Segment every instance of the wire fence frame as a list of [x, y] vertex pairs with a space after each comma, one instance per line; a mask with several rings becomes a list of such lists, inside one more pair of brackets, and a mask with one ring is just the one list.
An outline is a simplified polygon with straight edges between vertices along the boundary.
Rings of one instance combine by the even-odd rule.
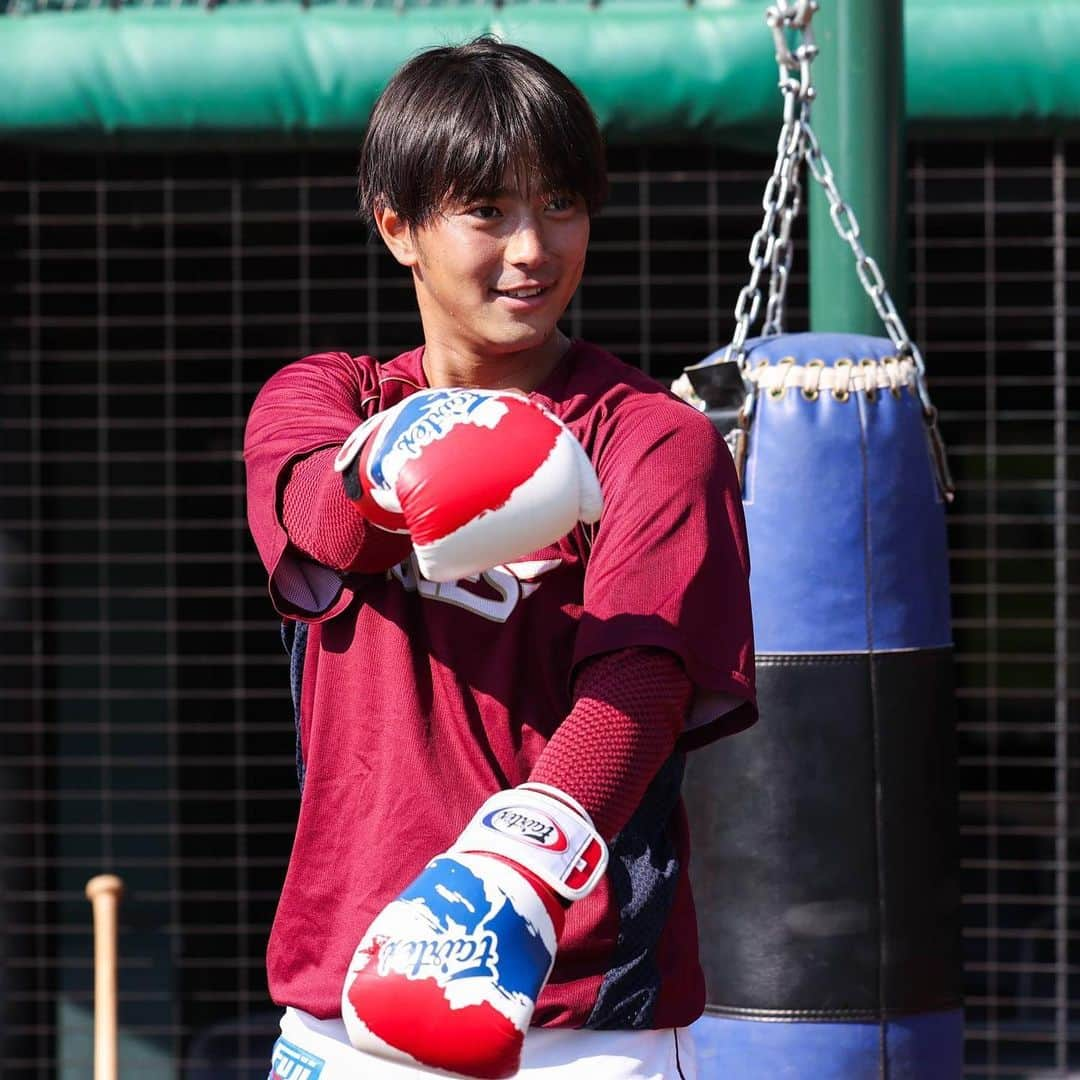
[[[157, 1003], [157, 1013], [128, 1023], [180, 1062], [214, 1009], [264, 1010], [259, 948], [290, 833], [291, 759], [283, 665], [239, 510], [238, 427], [263, 374], [329, 336], [387, 356], [415, 332], [407, 285], [354, 226], [347, 164], [334, 176], [334, 155], [312, 152], [263, 175], [239, 157], [122, 166], [105, 154], [57, 169], [47, 154], [29, 155], [23, 177], [0, 183], [0, 205], [14, 235], [0, 490], [5, 533], [20, 541], [6, 562], [23, 576], [0, 586], [0, 601], [23, 608], [9, 617], [0, 673], [17, 718], [1, 722], [5, 739], [26, 736], [13, 757], [32, 813], [17, 829], [28, 850], [4, 872], [29, 872], [14, 925], [30, 936], [46, 927], [50, 946], [26, 959], [16, 997], [31, 1011], [23, 1026], [46, 1041], [57, 1036], [56, 988], [85, 1005], [87, 988], [71, 977], [87, 932], [71, 883], [93, 856], [149, 876], [134, 898], [126, 933], [129, 1019], [138, 996]], [[910, 155], [914, 318], [961, 486], [950, 520], [959, 685], [968, 996], [968, 1077], [1062, 1077], [1080, 1068], [1070, 1021], [1076, 930], [1070, 921], [1074, 875], [1070, 726], [1077, 716], [1072, 642], [1077, 624], [1078, 429], [1075, 311], [1068, 303], [1080, 166], [1076, 145], [1062, 140], [1019, 146], [987, 144], [970, 153], [920, 143]], [[723, 341], [762, 172], [754, 157], [646, 150], [616, 155], [614, 207], [595, 233], [596, 257], [568, 318], [574, 332], [607, 343], [662, 379]], [[162, 997], [130, 983], [161, 960], [145, 943], [139, 920], [164, 930], [180, 992]], [[202, 953], [228, 936], [247, 949], [240, 962]], [[39, 1075], [49, 1059], [13, 1057], [10, 1075]], [[805, 320], [805, 278], [795, 274], [793, 321]], [[200, 922], [197, 905], [222, 905]]]

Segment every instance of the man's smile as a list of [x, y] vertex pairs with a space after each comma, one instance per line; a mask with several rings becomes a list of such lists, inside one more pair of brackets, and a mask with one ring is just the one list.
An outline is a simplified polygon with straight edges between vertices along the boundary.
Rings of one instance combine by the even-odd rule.
[[507, 289], [493, 289], [492, 291], [497, 299], [506, 301], [515, 307], [532, 307], [536, 306], [545, 299], [551, 290], [552, 285], [543, 285], [534, 283]]

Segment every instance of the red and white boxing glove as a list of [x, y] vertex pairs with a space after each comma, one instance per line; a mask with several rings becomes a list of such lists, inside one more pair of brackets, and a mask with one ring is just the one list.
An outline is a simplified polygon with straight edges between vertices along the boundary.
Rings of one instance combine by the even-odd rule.
[[368, 520], [382, 529], [410, 534], [422, 574], [433, 582], [449, 582], [518, 558], [565, 536], [579, 522], [597, 522], [603, 505], [597, 475], [583, 448], [565, 425], [548, 410], [517, 393], [476, 389], [424, 389], [362, 423], [346, 440], [334, 463], [343, 476], [347, 493]]
[[567, 903], [583, 897], [595, 887], [607, 865], [607, 848], [585, 811], [572, 798], [545, 784], [526, 784], [490, 797], [446, 854], [435, 858], [406, 890], [374, 919], [353, 955], [342, 990], [342, 1015], [352, 1045], [362, 1051], [432, 1070], [480, 1078], [505, 1078], [518, 1072], [522, 1045], [539, 995], [551, 971]]

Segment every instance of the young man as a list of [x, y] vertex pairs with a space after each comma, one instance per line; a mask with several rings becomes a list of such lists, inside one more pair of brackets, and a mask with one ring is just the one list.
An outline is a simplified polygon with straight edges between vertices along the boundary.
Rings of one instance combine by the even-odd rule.
[[[558, 70], [526, 50], [487, 39], [422, 53], [401, 68], [377, 102], [361, 152], [359, 202], [396, 259], [413, 275], [424, 344], [387, 362], [332, 352], [287, 365], [260, 391], [245, 432], [250, 525], [292, 643], [302, 797], [295, 842], [267, 954], [271, 994], [286, 1010], [274, 1063], [280, 1076], [401, 1077], [430, 1074], [631, 1080], [697, 1076], [688, 1028], [705, 1005], [680, 788], [685, 751], [753, 723], [753, 658], [742, 507], [729, 454], [707, 419], [601, 348], [565, 337], [557, 325], [582, 277], [591, 220], [607, 194], [602, 142], [586, 100]], [[565, 469], [547, 489], [529, 455], [536, 439], [569, 439]]]

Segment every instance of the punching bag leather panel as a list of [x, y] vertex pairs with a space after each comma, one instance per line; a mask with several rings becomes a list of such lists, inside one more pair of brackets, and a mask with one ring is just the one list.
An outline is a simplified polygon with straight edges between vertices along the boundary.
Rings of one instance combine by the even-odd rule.
[[[732, 1013], [795, 1011], [845, 1018], [873, 1008], [878, 988], [874, 815], [848, 813], [849, 805], [873, 805], [873, 746], [860, 719], [868, 713], [870, 692], [868, 670], [864, 657], [759, 658], [757, 668], [760, 722], [748, 731], [690, 755], [687, 770], [688, 801], [697, 809], [708, 807], [707, 817], [695, 812], [691, 863], [710, 1005]], [[833, 966], [843, 954], [843, 980], [834, 979]], [[826, 700], [834, 707], [824, 724], [819, 711]]]
[[[757, 649], [769, 653], [813, 653], [944, 647], [951, 643], [944, 513], [928, 448], [920, 400], [910, 387], [875, 392], [872, 402], [862, 390], [843, 398], [824, 390], [811, 400], [794, 385], [779, 394], [759, 393], [749, 443], [744, 498], [752, 568], [751, 584]], [[824, 359], [885, 360], [894, 352], [889, 340], [853, 335], [796, 334], [749, 342], [749, 367], [788, 360], [798, 367]]]
[[[957, 1006], [958, 934], [952, 729], [935, 722], [950, 693], [951, 650], [870, 655], [757, 657], [759, 722], [754, 728], [689, 756], [687, 776], [688, 801], [695, 809], [692, 865], [710, 1006], [722, 1014], [779, 1018], [857, 1019]], [[879, 700], [876, 715], [871, 703], [872, 676]]]
[[904, 1017], [877, 1023], [754, 1023], [711, 1016], [694, 1027], [700, 1077], [710, 1080], [927, 1080], [957, 1080], [962, 1074], [962, 1013], [956, 1010]]
[[961, 896], [955, 736], [952, 720], [953, 660], [951, 649], [875, 655], [873, 661], [876, 684], [882, 890], [886, 917], [882, 945], [884, 961], [883, 1008], [890, 1013], [915, 1007], [928, 1009], [957, 1008], [961, 1002]]
[[944, 507], [928, 451], [921, 403], [916, 395], [905, 389], [896, 399], [887, 390], [871, 403], [862, 395], [852, 395], [852, 401], [859, 409], [868, 447], [874, 448], [865, 459], [867, 518], [870, 528], [867, 575], [870, 585], [870, 640], [872, 649], [935, 648], [951, 644], [947, 542]]
[[[823, 652], [822, 627], [829, 628], [829, 650], [852, 651], [866, 648], [866, 593], [862, 553], [866, 545], [865, 522], [861, 497], [861, 434], [854, 408], [827, 395], [813, 403], [805, 401], [800, 393], [788, 393], [780, 400], [760, 399], [746, 469], [744, 506], [750, 544], [755, 634], [758, 649], [772, 653]], [[790, 452], [797, 445], [826, 442], [830, 452], [822, 456]], [[773, 443], [780, 443], [780, 452], [769, 453]]]

